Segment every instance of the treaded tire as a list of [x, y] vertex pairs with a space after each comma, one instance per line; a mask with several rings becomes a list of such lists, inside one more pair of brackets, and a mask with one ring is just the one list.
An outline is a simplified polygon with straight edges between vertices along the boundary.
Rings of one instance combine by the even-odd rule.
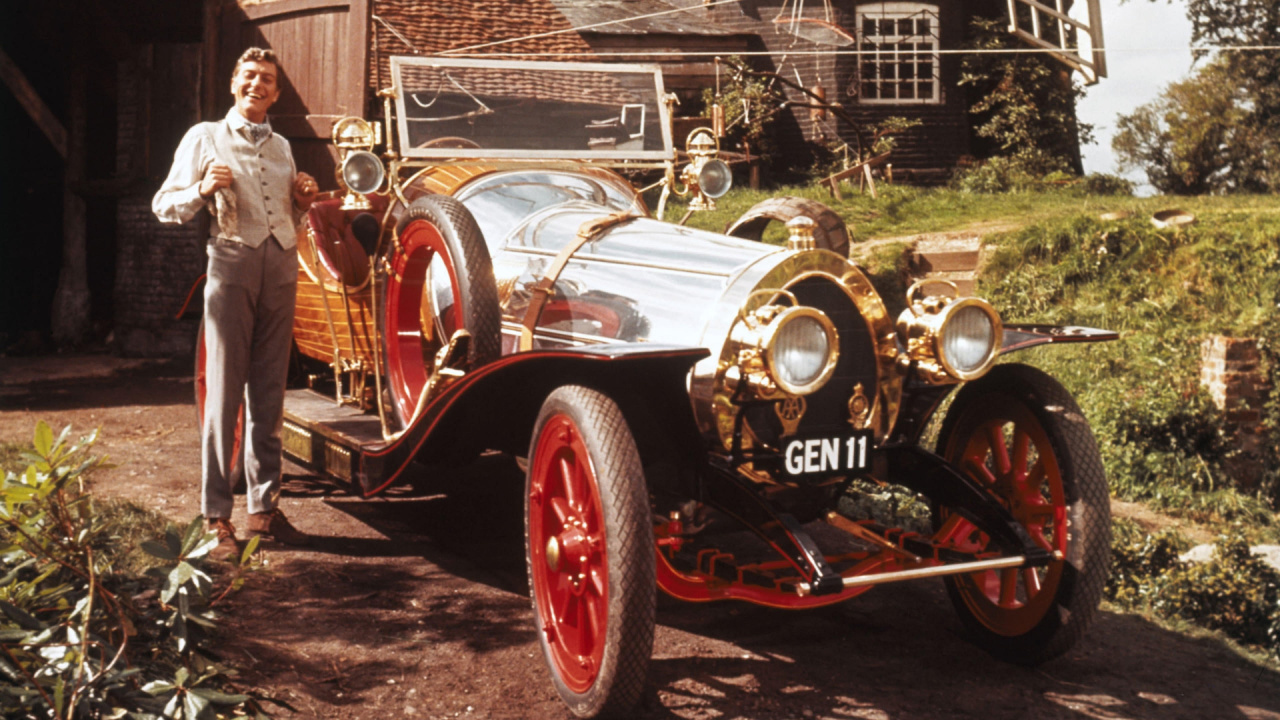
[[[202, 318], [198, 330], [195, 350], [194, 389], [199, 434], [203, 443], [204, 418], [207, 392], [207, 382], [205, 326]], [[232, 492], [236, 494], [243, 494], [246, 490], [246, 482], [244, 470], [244, 446], [245, 408], [242, 400], [240, 406], [236, 429], [230, 480]]]
[[[1038, 664], [1065, 653], [1081, 639], [1096, 613], [1109, 571], [1111, 530], [1108, 486], [1095, 440], [1086, 419], [1069, 392], [1047, 374], [1026, 365], [999, 365], [984, 377], [962, 388], [945, 418], [938, 441], [938, 453], [1003, 498], [1015, 516], [1045, 548], [1063, 550], [1064, 559], [1053, 561], [1045, 570], [1015, 569], [946, 577], [947, 592], [962, 621], [980, 645], [1000, 659], [1021, 664]], [[935, 526], [941, 526], [947, 515], [945, 508], [934, 507]], [[975, 546], [983, 544], [973, 533]]]
[[726, 229], [725, 233], [732, 236], [755, 241], [761, 241], [765, 230], [771, 222], [785, 223], [797, 217], [806, 216], [816, 223], [814, 237], [816, 248], [829, 250], [847, 258], [849, 252], [850, 239], [847, 227], [839, 215], [820, 202], [806, 198], [793, 196], [784, 196], [765, 200], [755, 205]]
[[569, 385], [554, 390], [543, 403], [531, 440], [525, 498], [526, 559], [538, 638], [557, 691], [575, 716], [583, 718], [627, 717], [643, 693], [653, 644], [656, 601], [655, 552], [647, 489], [638, 450], [623, 414], [611, 398], [591, 388]]
[[420, 395], [431, 372], [436, 350], [448, 341], [448, 337], [427, 337], [422, 327], [423, 294], [433, 257], [443, 260], [448, 273], [452, 302], [443, 334], [465, 328], [472, 336], [468, 354], [469, 366], [474, 368], [497, 359], [501, 353], [501, 316], [491, 258], [478, 225], [468, 209], [450, 196], [428, 195], [414, 200], [398, 223], [399, 250], [391, 259], [391, 273], [379, 290], [382, 327], [383, 357], [393, 415], [402, 428], [410, 421]]

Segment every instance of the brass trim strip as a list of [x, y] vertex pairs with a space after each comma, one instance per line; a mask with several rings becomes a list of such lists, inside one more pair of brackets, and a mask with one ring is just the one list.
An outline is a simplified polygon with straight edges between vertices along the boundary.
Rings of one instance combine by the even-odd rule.
[[283, 448], [291, 455], [306, 463], [311, 463], [313, 459], [312, 454], [312, 435], [310, 431], [296, 424], [286, 420], [283, 423], [281, 435]]
[[532, 350], [533, 333], [545, 305], [553, 291], [555, 282], [576, 251], [589, 242], [597, 238], [608, 229], [639, 217], [629, 209], [593, 219], [583, 223], [579, 228], [576, 237], [561, 249], [545, 274], [531, 290], [531, 296], [523, 321], [523, 328], [520, 339], [520, 351]]
[[[684, 268], [673, 265], [607, 257], [588, 253], [578, 253], [573, 256], [575, 260], [596, 262], [668, 271], [686, 274], [723, 278], [730, 277], [735, 273]], [[505, 252], [546, 257], [558, 257], [561, 252], [508, 246], [503, 251]]]
[[352, 480], [352, 457], [351, 452], [331, 441], [326, 440], [324, 444], [324, 467], [325, 471], [336, 477], [348, 481]]

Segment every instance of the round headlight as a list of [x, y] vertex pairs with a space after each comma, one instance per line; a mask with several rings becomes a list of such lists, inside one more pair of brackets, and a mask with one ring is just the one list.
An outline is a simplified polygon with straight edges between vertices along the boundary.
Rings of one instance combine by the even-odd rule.
[[721, 197], [727, 193], [732, 185], [732, 173], [726, 162], [713, 158], [704, 164], [699, 173], [698, 183], [704, 194], [713, 199]]
[[807, 307], [793, 307], [783, 311], [772, 323], [774, 329], [764, 346], [764, 358], [770, 374], [780, 389], [790, 394], [805, 395], [817, 391], [833, 374], [838, 356], [838, 336], [834, 326], [822, 311]]
[[983, 373], [996, 358], [1001, 331], [1000, 320], [986, 304], [961, 302], [950, 309], [939, 334], [939, 353], [941, 361], [950, 373], [960, 379], [969, 379]]
[[358, 193], [367, 194], [374, 192], [381, 186], [385, 177], [385, 171], [380, 159], [371, 152], [364, 151], [350, 153], [343, 162], [342, 171], [342, 178], [347, 187]]

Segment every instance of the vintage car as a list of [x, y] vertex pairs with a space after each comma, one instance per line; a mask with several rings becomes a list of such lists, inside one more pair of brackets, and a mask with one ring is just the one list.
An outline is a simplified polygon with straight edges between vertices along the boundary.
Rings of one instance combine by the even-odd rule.
[[[859, 266], [840, 253], [845, 226], [817, 202], [771, 203], [734, 226], [758, 238], [762, 220], [786, 221], [789, 237], [784, 247], [661, 221], [671, 193], [704, 207], [726, 190], [730, 176], [711, 130], [695, 130], [679, 153], [660, 72], [652, 66], [394, 57], [381, 122], [347, 117], [332, 130], [341, 159], [340, 188], [315, 204], [302, 231], [295, 341], [303, 372], [287, 399], [284, 446], [293, 462], [345, 480], [372, 496], [398, 480], [412, 461], [463, 462], [495, 449], [516, 456], [527, 470], [524, 486], [492, 490], [524, 493], [527, 569], [538, 637], [555, 687], [574, 714], [584, 717], [626, 714], [642, 694], [654, 636], [656, 590], [686, 601], [737, 600], [796, 610], [845, 601], [881, 583], [940, 576], [973, 638], [1000, 658], [1033, 664], [1061, 654], [1081, 638], [1099, 602], [1108, 566], [1110, 527], [1107, 484], [1089, 425], [1065, 388], [1033, 367], [999, 361], [1015, 350], [1048, 343], [1112, 339], [1106, 330], [1005, 324], [991, 304], [943, 285], [912, 287], [896, 319]], [[850, 511], [849, 495], [866, 484], [899, 486], [929, 502], [932, 526], [913, 531]], [[654, 213], [629, 179], [649, 173], [662, 193]], [[922, 444], [934, 412], [956, 390], [933, 442]]]

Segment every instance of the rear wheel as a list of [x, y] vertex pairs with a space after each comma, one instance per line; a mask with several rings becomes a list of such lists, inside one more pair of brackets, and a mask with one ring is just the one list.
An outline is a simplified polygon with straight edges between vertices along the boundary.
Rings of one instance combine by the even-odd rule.
[[770, 225], [776, 222], [784, 225], [795, 217], [806, 216], [815, 222], [814, 239], [817, 248], [832, 251], [844, 257], [848, 257], [850, 240], [847, 227], [840, 216], [822, 203], [807, 198], [790, 196], [767, 199], [754, 206], [724, 231], [729, 235], [756, 241], [762, 241]]
[[[997, 570], [945, 578], [948, 593], [964, 624], [984, 647], [1001, 659], [1026, 664], [1039, 663], [1067, 652], [1082, 636], [1097, 610], [1108, 571], [1110, 548], [1109, 492], [1096, 444], [1085, 417], [1067, 390], [1047, 375], [1026, 365], [999, 365], [980, 380], [963, 387], [944, 421], [938, 445], [940, 455], [995, 494], [1041, 547], [1061, 554], [1046, 567]], [[944, 539], [969, 552], [985, 550], [989, 539], [961, 517], [944, 507], [936, 508], [935, 521]]]
[[390, 275], [383, 287], [384, 353], [389, 399], [394, 418], [402, 428], [410, 422], [433, 368], [436, 354], [460, 328], [467, 330], [472, 337], [467, 360], [473, 368], [500, 356], [500, 312], [491, 261], [482, 234], [470, 212], [459, 202], [444, 195], [428, 195], [415, 200], [398, 224], [399, 250], [392, 258]]
[[[206, 343], [204, 322], [202, 319], [198, 331], [195, 352], [194, 387], [198, 426], [203, 437], [206, 404], [208, 389], [208, 376]], [[246, 487], [243, 461], [244, 449], [245, 408], [242, 400], [237, 415], [237, 421], [234, 433], [233, 457], [229, 479], [234, 493], [243, 493]]]
[[526, 484], [527, 563], [539, 640], [557, 691], [576, 716], [586, 718], [624, 716], [636, 704], [644, 687], [653, 640], [656, 592], [654, 543], [645, 481], [636, 445], [619, 407], [607, 396], [582, 386], [561, 386], [543, 404], [532, 438]]

